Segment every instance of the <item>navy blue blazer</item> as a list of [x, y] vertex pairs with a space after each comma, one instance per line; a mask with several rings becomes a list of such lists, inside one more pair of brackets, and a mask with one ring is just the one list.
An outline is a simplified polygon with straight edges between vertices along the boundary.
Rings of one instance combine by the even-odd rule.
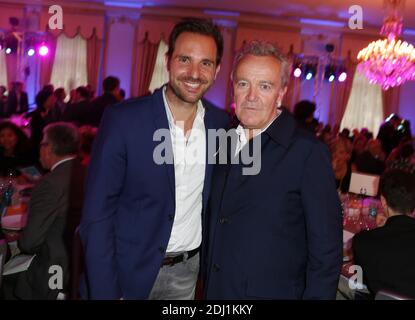
[[[161, 88], [152, 95], [127, 101], [107, 108], [95, 142], [88, 171], [86, 193], [80, 233], [84, 248], [86, 264], [86, 285], [89, 299], [147, 299], [152, 288], [164, 257], [170, 236], [175, 213], [175, 183], [174, 164], [156, 164], [153, 160], [153, 152], [160, 141], [153, 141], [153, 134], [158, 129], [169, 129]], [[212, 106], [207, 101], [203, 101], [205, 108], [204, 120], [206, 129], [226, 128], [229, 120], [225, 112]], [[212, 165], [206, 165], [202, 207], [206, 208], [212, 173]], [[164, 142], [169, 152], [173, 152], [169, 133]], [[214, 150], [206, 153], [207, 157], [214, 157]]]
[[284, 111], [261, 136], [261, 169], [258, 175], [241, 175], [242, 164], [226, 164], [216, 166], [213, 173], [211, 196], [206, 214], [209, 221], [209, 229], [207, 267], [205, 283], [205, 298], [210, 299], [334, 299], [342, 264], [342, 215], [328, 148], [309, 133], [297, 127], [295, 120], [288, 112]]

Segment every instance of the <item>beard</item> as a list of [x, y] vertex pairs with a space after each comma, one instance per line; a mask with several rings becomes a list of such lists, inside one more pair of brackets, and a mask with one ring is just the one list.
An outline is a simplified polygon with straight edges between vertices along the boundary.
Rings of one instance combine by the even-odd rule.
[[[169, 85], [173, 92], [176, 97], [180, 100], [187, 103], [195, 103], [200, 100], [213, 83], [213, 82], [209, 84], [208, 80], [198, 78], [186, 77], [181, 77], [174, 81], [170, 81]], [[188, 93], [185, 88], [180, 87], [179, 83], [183, 83], [185, 82], [195, 84], [199, 84], [200, 86], [199, 90], [201, 91], [198, 94], [194, 95]]]

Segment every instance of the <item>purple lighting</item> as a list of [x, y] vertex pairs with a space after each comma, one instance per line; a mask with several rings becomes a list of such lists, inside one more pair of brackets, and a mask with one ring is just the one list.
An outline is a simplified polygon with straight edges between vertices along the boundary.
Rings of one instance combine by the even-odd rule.
[[29, 56], [33, 56], [35, 54], [35, 50], [32, 48], [31, 48], [27, 51], [27, 55]]
[[301, 69], [297, 67], [294, 71], [294, 77], [298, 78], [300, 77], [302, 73]]
[[347, 78], [347, 73], [345, 72], [343, 72], [339, 75], [338, 80], [340, 82], [344, 82]]
[[[414, 80], [415, 68], [415, 46], [399, 38], [403, 29], [403, 18], [399, 15], [391, 12], [385, 19], [380, 33], [382, 37], [376, 41], [371, 42], [368, 46], [359, 51], [357, 58], [359, 62], [358, 67], [358, 71], [365, 74], [368, 79], [373, 83], [378, 84], [385, 90], [400, 85], [409, 80]], [[401, 1], [394, 1], [390, 0], [389, 2], [394, 12]]]
[[38, 53], [39, 53], [40, 56], [46, 56], [48, 54], [49, 50], [47, 46], [46, 45], [42, 45], [39, 49]]

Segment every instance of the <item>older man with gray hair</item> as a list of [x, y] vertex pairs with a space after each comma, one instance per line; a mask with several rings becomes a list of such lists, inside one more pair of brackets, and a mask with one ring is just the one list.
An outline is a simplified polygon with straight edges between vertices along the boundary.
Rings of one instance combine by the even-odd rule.
[[28, 269], [11, 277], [4, 289], [5, 299], [56, 299], [64, 294], [68, 293], [70, 270], [70, 259], [72, 239], [76, 228], [80, 221], [80, 216], [83, 199], [83, 185], [84, 169], [77, 157], [79, 146], [79, 135], [77, 127], [71, 124], [59, 122], [47, 126], [44, 130], [44, 137], [40, 146], [40, 162], [45, 169], [50, 170], [33, 189], [32, 195], [29, 206], [28, 222], [21, 235], [18, 244], [20, 251], [25, 254], [35, 255]]
[[243, 175], [244, 164], [229, 162], [217, 165], [212, 178], [212, 188], [209, 206], [209, 234], [207, 240], [205, 291], [207, 299], [334, 299], [342, 263], [342, 223], [340, 202], [337, 193], [328, 149], [311, 134], [298, 126], [290, 113], [280, 108], [282, 100], [287, 90], [290, 68], [287, 58], [273, 45], [267, 42], [255, 41], [246, 45], [236, 56], [232, 74], [236, 115], [240, 122], [236, 132], [240, 138], [235, 149], [229, 152], [230, 157], [243, 153], [255, 145], [260, 145], [260, 171], [255, 175]]

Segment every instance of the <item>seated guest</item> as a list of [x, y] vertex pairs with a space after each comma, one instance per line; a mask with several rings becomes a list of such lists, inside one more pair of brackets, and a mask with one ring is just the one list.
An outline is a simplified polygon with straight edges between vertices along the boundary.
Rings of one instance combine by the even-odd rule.
[[409, 216], [415, 208], [415, 175], [399, 169], [392, 169], [387, 171], [382, 175], [380, 183], [381, 195], [381, 200], [387, 219], [384, 226], [370, 231], [364, 231], [354, 236], [353, 241], [353, 249], [355, 264], [360, 265], [363, 270], [364, 282], [374, 296], [381, 289], [406, 296], [415, 298], [415, 257], [414, 253], [415, 235], [415, 219]]
[[372, 139], [368, 141], [366, 150], [360, 154], [356, 156], [353, 165], [353, 171], [357, 171], [359, 172], [377, 175], [381, 175], [385, 169], [385, 154], [383, 151], [381, 141], [376, 139]]
[[415, 169], [415, 151], [412, 142], [408, 142], [399, 146], [396, 156], [396, 157], [388, 162], [388, 167], [391, 168], [407, 170]]
[[13, 123], [8, 121], [0, 123], [0, 176], [8, 176], [10, 173], [16, 176], [20, 175], [19, 168], [30, 166], [36, 163], [29, 139], [23, 131]]
[[[79, 143], [79, 137], [78, 130], [74, 125], [66, 123], [55, 123], [45, 127], [40, 153], [40, 160], [44, 168], [51, 171], [34, 187], [29, 205], [28, 222], [19, 239], [18, 246], [21, 252], [25, 254], [36, 255], [27, 270], [4, 278], [4, 295], [6, 299], [57, 299], [59, 293], [69, 293], [71, 246], [75, 229], [80, 221], [83, 191], [83, 185], [84, 169], [77, 158]], [[58, 266], [62, 268], [62, 288], [49, 288], [49, 281], [54, 273], [50, 271], [50, 266]]]
[[332, 157], [332, 165], [335, 176], [337, 188], [341, 190], [344, 193], [348, 192], [350, 184], [351, 174], [351, 165], [350, 161], [352, 150], [352, 145], [350, 141], [346, 138], [342, 137], [338, 137], [338, 138], [334, 140], [330, 146]]

